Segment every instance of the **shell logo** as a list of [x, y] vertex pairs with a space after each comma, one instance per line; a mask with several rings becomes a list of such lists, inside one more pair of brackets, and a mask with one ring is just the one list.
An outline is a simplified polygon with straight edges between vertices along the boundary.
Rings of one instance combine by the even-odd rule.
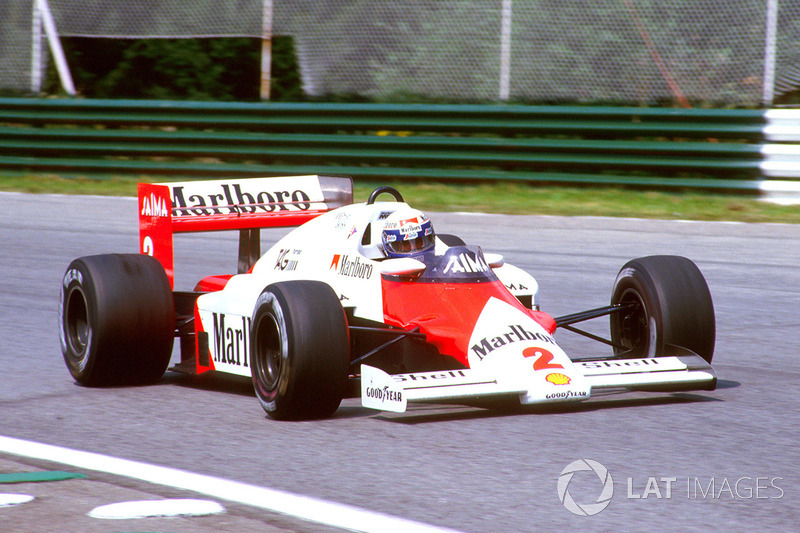
[[564, 374], [560, 373], [549, 373], [545, 378], [545, 380], [555, 385], [565, 385], [570, 383], [571, 379], [570, 377]]

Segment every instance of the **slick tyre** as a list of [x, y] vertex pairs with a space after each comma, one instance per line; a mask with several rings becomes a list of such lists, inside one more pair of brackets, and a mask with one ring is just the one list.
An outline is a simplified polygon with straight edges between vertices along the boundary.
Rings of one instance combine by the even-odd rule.
[[73, 261], [67, 269], [62, 282], [59, 314], [60, 340], [63, 356], [70, 373], [78, 383], [89, 386], [140, 385], [154, 382], [162, 377], [170, 361], [174, 336], [174, 303], [168, 279], [162, 265], [150, 256], [134, 254], [111, 254], [82, 257]]
[[708, 362], [712, 360], [715, 342], [715, 320], [713, 303], [706, 281], [697, 266], [689, 259], [677, 256], [650, 256], [630, 261], [623, 266], [615, 280], [610, 304], [634, 304], [630, 311], [612, 314], [610, 326], [612, 342], [625, 348], [614, 348], [618, 356], [640, 358], [667, 355], [677, 347], [687, 349], [699, 355]]
[[319, 419], [331, 416], [339, 406], [347, 388], [350, 346], [346, 316], [335, 292], [325, 283], [307, 280], [276, 283], [267, 287], [261, 294], [256, 303], [251, 326], [251, 349], [252, 378], [256, 396], [270, 418], [281, 420]]

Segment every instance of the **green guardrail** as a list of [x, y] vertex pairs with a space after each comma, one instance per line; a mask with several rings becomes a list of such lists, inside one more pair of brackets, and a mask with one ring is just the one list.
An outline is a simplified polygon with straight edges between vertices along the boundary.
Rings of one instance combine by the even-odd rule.
[[295, 174], [345, 174], [364, 179], [517, 180], [538, 183], [612, 184], [633, 186], [757, 190], [761, 176], [764, 112], [756, 110], [680, 109], [560, 106], [286, 103], [244, 103], [0, 98], [0, 169], [87, 175], [128, 173], [208, 177]]

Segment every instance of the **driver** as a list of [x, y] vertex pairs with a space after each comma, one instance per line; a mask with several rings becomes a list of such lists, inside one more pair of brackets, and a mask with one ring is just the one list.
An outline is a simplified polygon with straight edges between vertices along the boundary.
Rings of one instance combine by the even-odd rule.
[[408, 207], [402, 207], [387, 217], [384, 224], [381, 238], [384, 251], [389, 258], [415, 257], [433, 249], [435, 244], [435, 235], [431, 221], [425, 214], [418, 210]]

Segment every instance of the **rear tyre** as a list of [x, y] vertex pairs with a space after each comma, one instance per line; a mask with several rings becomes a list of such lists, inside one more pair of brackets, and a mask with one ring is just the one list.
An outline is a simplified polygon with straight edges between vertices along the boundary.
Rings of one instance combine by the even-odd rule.
[[706, 281], [697, 266], [689, 259], [677, 256], [650, 256], [630, 261], [623, 266], [616, 279], [612, 293], [611, 304], [635, 304], [632, 310], [611, 315], [611, 341], [626, 348], [614, 348], [617, 356], [640, 358], [668, 355], [674, 346], [690, 350], [711, 363], [715, 342], [715, 319], [712, 299]]
[[270, 418], [281, 420], [315, 419], [329, 417], [337, 410], [347, 389], [350, 346], [346, 316], [337, 296], [331, 287], [323, 282], [307, 280], [274, 283], [263, 290], [256, 303], [251, 328], [251, 352], [252, 378], [256, 396]]
[[174, 304], [169, 281], [161, 264], [150, 256], [135, 254], [109, 254], [83, 257], [72, 261], [63, 278], [59, 313], [60, 341], [65, 363], [77, 383], [88, 386], [135, 385], [155, 382], [162, 377], [170, 361], [174, 336]]

